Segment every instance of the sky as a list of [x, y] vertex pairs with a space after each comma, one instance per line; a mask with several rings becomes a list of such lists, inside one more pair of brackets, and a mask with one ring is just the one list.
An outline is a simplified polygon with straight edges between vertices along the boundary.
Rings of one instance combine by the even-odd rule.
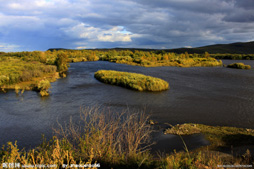
[[37, 50], [44, 51], [50, 48], [84, 49], [95, 48], [112, 48], [116, 47], [131, 48], [139, 48], [168, 49], [183, 47], [195, 47], [215, 44], [254, 41], [254, 0], [31, 0], [0, 0], [0, 51], [8, 52], [21, 51], [32, 51]]

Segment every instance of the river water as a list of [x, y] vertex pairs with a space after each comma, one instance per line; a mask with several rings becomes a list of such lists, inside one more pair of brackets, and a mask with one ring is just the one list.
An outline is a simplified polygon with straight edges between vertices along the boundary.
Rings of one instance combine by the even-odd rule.
[[[114, 110], [124, 109], [127, 107], [132, 110], [145, 108], [152, 118], [160, 124], [168, 123], [173, 124], [191, 122], [212, 125], [243, 127], [250, 128], [254, 128], [254, 70], [245, 70], [231, 69], [223, 67], [194, 67], [190, 68], [168, 67], [159, 67], [149, 68], [113, 63], [102, 61], [88, 62], [72, 63], [66, 78], [58, 80], [52, 84], [51, 93], [50, 97], [42, 98], [35, 91], [25, 91], [22, 96], [16, 96], [15, 91], [10, 91], [4, 94], [0, 92], [0, 145], [4, 144], [8, 141], [13, 141], [17, 140], [20, 147], [33, 147], [39, 144], [41, 140], [41, 133], [50, 138], [52, 132], [52, 128], [56, 123], [57, 119], [60, 122], [68, 121], [71, 117], [78, 119], [81, 107], [92, 106], [96, 105]], [[159, 92], [140, 92], [102, 83], [98, 81], [93, 77], [95, 72], [101, 69], [134, 72], [161, 78], [169, 82], [170, 90]], [[207, 143], [198, 136], [185, 138], [190, 141], [190, 143], [203, 145]], [[239, 61], [223, 60], [223, 64], [227, 64]], [[173, 147], [178, 141], [175, 137], [171, 139]], [[254, 66], [254, 61], [240, 61], [245, 63]]]

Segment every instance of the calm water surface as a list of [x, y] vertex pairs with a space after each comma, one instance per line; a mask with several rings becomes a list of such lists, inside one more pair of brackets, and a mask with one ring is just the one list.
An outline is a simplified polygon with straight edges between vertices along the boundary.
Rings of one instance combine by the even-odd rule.
[[[15, 92], [11, 91], [4, 94], [0, 93], [0, 145], [4, 144], [8, 141], [13, 141], [18, 140], [18, 145], [22, 147], [34, 147], [41, 141], [41, 134], [45, 134], [49, 138], [52, 133], [52, 128], [56, 123], [57, 119], [60, 122], [68, 121], [71, 115], [74, 119], [78, 119], [81, 107], [98, 105], [113, 110], [118, 110], [126, 108], [127, 106], [133, 110], [145, 107], [154, 120], [158, 121], [160, 124], [167, 123], [173, 124], [189, 122], [213, 125], [234, 126], [239, 127], [254, 128], [254, 70], [240, 70], [221, 67], [197, 67], [191, 68], [163, 67], [147, 68], [99, 61], [97, 62], [90, 62], [72, 63], [67, 78], [61, 79], [52, 84], [51, 93], [50, 97], [42, 98], [35, 92], [31, 91], [27, 91], [21, 96], [17, 97]], [[96, 80], [93, 76], [96, 71], [101, 69], [125, 71], [130, 72], [136, 72], [161, 78], [169, 82], [170, 86], [170, 90], [155, 93], [149, 92], [139, 92], [116, 86], [104, 84]], [[196, 137], [188, 139], [198, 144], [208, 144]], [[253, 66], [254, 66], [254, 61], [240, 61]], [[224, 60], [223, 63], [227, 64], [238, 61]], [[175, 136], [171, 139], [173, 146], [177, 141]], [[163, 142], [164, 137], [172, 137], [174, 136], [164, 136], [159, 139]]]

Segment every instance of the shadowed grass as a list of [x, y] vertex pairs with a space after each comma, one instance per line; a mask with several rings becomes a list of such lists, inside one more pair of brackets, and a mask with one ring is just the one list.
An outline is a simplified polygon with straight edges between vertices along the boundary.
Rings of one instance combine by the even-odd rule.
[[116, 85], [132, 89], [140, 91], [160, 91], [169, 89], [169, 84], [165, 81], [161, 79], [149, 76], [146, 76], [142, 74], [132, 73], [124, 72], [109, 70], [102, 70], [95, 72], [94, 77], [100, 81], [104, 82], [105, 83]]
[[173, 126], [165, 131], [165, 134], [187, 135], [198, 133], [203, 133], [205, 136], [211, 143], [210, 147], [213, 149], [217, 149], [219, 147], [242, 146], [240, 145], [254, 145], [254, 130], [252, 129], [248, 129], [232, 127], [220, 126], [210, 126], [201, 124], [197, 124], [185, 123], [187, 124], [182, 124], [174, 126]]

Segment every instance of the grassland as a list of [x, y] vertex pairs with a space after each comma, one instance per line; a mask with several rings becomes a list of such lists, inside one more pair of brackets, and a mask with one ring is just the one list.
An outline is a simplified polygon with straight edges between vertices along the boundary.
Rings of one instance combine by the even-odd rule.
[[233, 63], [226, 66], [229, 68], [242, 69], [247, 69], [247, 70], [251, 69], [251, 66], [250, 65], [246, 65], [243, 63]]
[[169, 89], [169, 84], [165, 81], [161, 79], [149, 76], [146, 76], [142, 74], [132, 73], [116, 71], [108, 70], [102, 70], [95, 72], [94, 77], [100, 81], [104, 82], [104, 83], [116, 85], [132, 89], [140, 91], [161, 91]]

